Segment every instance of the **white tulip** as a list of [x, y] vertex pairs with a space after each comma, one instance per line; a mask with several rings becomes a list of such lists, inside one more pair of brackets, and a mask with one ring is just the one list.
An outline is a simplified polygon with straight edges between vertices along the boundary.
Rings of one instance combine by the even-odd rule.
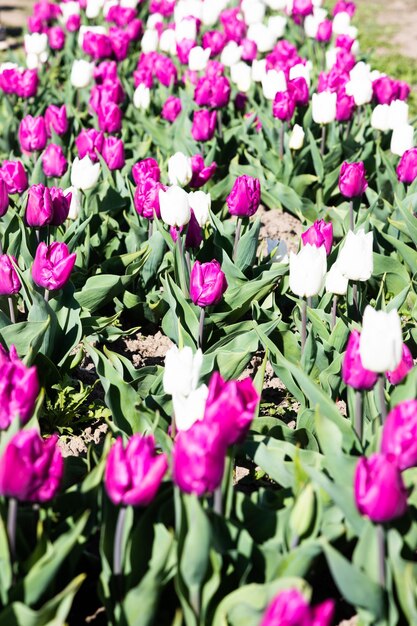
[[192, 159], [181, 152], [177, 152], [168, 159], [168, 177], [171, 185], [176, 185], [183, 186], [189, 183], [192, 177]]
[[288, 256], [288, 248], [286, 242], [283, 240], [274, 240], [267, 237], [267, 249], [268, 255], [272, 255], [271, 258], [271, 263], [277, 263], [288, 264], [289, 261]]
[[71, 70], [70, 81], [72, 86], [77, 89], [81, 89], [87, 87], [91, 81], [93, 76], [94, 64], [88, 62], [84, 60], [74, 60]]
[[75, 0], [71, 0], [68, 2], [61, 2], [59, 6], [61, 10], [62, 16], [61, 14], [61, 19], [64, 23], [73, 15], [79, 15], [81, 10], [79, 2]]
[[371, 70], [370, 65], [362, 61], [355, 64], [355, 66], [351, 69], [349, 73], [349, 77], [351, 81], [355, 81], [363, 78], [368, 79], [368, 78], [372, 80], [371, 75]]
[[390, 148], [391, 152], [396, 155], [401, 156], [409, 149], [413, 148], [414, 144], [414, 127], [408, 124], [403, 124], [405, 125], [397, 126], [393, 129], [392, 134]]
[[157, 31], [152, 29], [146, 29], [143, 35], [141, 42], [141, 50], [145, 53], [154, 52], [158, 49], [159, 36]]
[[39, 56], [43, 53], [48, 50], [48, 37], [46, 33], [33, 33], [31, 34], [25, 34], [24, 39], [24, 46], [26, 54], [34, 54]]
[[210, 2], [206, 1], [203, 3], [202, 18], [202, 23], [206, 26], [214, 26], [219, 19], [221, 12], [227, 7], [228, 0], [210, 0]]
[[211, 206], [211, 197], [210, 193], [206, 193], [200, 190], [198, 191], [190, 192], [188, 193], [190, 207], [193, 209], [195, 217], [200, 227], [204, 227], [209, 219], [209, 213]]
[[203, 7], [204, 3], [199, 0], [180, 0], [176, 2], [174, 10], [174, 20], [176, 24], [185, 18], [189, 17], [193, 17], [198, 20], [201, 20], [203, 12]]
[[262, 81], [266, 75], [266, 59], [258, 60], [254, 59], [252, 63], [252, 80], [255, 82], [262, 82]]
[[165, 367], [163, 377], [163, 386], [165, 393], [170, 395], [179, 394], [187, 397], [193, 390], [197, 389], [203, 360], [203, 355], [200, 348], [194, 354], [191, 348], [187, 346], [181, 349], [174, 345], [168, 351], [165, 358]]
[[312, 97], [312, 117], [314, 122], [320, 124], [328, 124], [332, 122], [336, 119], [336, 112], [337, 94], [324, 91], [320, 93], [314, 93]]
[[284, 35], [287, 23], [287, 18], [283, 16], [279, 15], [273, 15], [268, 18], [267, 26], [269, 32], [276, 38], [274, 39], [282, 38]]
[[150, 15], [149, 16], [146, 22], [146, 29], [153, 30], [157, 30], [157, 25], [159, 24], [163, 24], [164, 20], [164, 18], [162, 14], [158, 13], [154, 13]]
[[268, 52], [272, 50], [276, 42], [277, 38], [274, 28], [270, 28], [263, 23], [259, 23], [250, 25], [247, 32], [247, 38], [255, 42], [257, 46], [258, 52], [263, 53]]
[[103, 6], [103, 0], [87, 0], [86, 9], [86, 17], [89, 19], [96, 19], [99, 15]]
[[243, 50], [243, 47], [238, 45], [235, 41], [229, 41], [223, 49], [221, 53], [220, 62], [227, 67], [230, 67], [235, 64], [239, 62], [241, 58]]
[[168, 53], [172, 56], [176, 56], [176, 42], [175, 31], [172, 29], [167, 29], [163, 31], [159, 40], [159, 47], [162, 52]]
[[140, 109], [145, 111], [149, 108], [150, 104], [150, 89], [141, 82], [136, 89], [133, 96], [133, 103], [136, 109]]
[[334, 16], [333, 21], [333, 34], [339, 35], [348, 34], [349, 30], [351, 27], [351, 20], [350, 15], [346, 12], [339, 12]]
[[310, 72], [312, 68], [312, 64], [309, 62], [305, 64], [299, 63], [290, 68], [289, 77], [290, 80], [300, 77], [304, 78], [308, 86], [310, 86], [311, 79], [310, 78]]
[[397, 128], [395, 127], [408, 124], [409, 107], [407, 103], [401, 100], [393, 100], [389, 106], [389, 128], [392, 129]]
[[278, 92], [284, 92], [287, 88], [287, 84], [284, 72], [283, 71], [269, 70], [266, 74], [262, 81], [262, 88], [264, 97], [269, 100], [273, 100]]
[[373, 95], [373, 88], [371, 78], [363, 76], [359, 78], [349, 81], [346, 85], [346, 93], [354, 98], [356, 106], [361, 106], [370, 102], [371, 102]]
[[317, 247], [307, 243], [297, 254], [290, 252], [289, 267], [289, 285], [292, 292], [299, 297], [310, 297], [318, 294], [323, 289], [327, 267], [327, 258], [326, 251], [324, 246]]
[[289, 148], [293, 150], [299, 150], [303, 147], [305, 135], [303, 128], [299, 124], [295, 124], [292, 130], [289, 140]]
[[241, 7], [243, 14], [245, 22], [248, 25], [260, 23], [263, 21], [265, 13], [265, 5], [258, 0], [242, 0]]
[[388, 371], [393, 371], [397, 368], [401, 361], [402, 357], [403, 346], [401, 324], [400, 318], [396, 309], [388, 313], [383, 311], [377, 311], [368, 305], [364, 312], [359, 347], [360, 357], [364, 368], [374, 372], [381, 373]]
[[319, 20], [315, 15], [311, 14], [305, 17], [304, 24], [304, 29], [306, 36], [310, 38], [315, 39], [318, 31], [319, 26], [322, 20]]
[[170, 226], [176, 227], [178, 228], [190, 222], [191, 214], [188, 196], [187, 192], [180, 187], [176, 185], [169, 187], [164, 191], [160, 189], [159, 194], [159, 199], [161, 216], [163, 221]]
[[188, 63], [190, 71], [201, 71], [205, 69], [207, 65], [210, 56], [211, 50], [209, 47], [205, 49], [200, 46], [196, 46], [190, 50]]
[[177, 43], [178, 43], [185, 39], [189, 40], [196, 41], [197, 37], [197, 27], [195, 19], [184, 19], [180, 21], [182, 22], [177, 23], [175, 29], [175, 35]]
[[81, 210], [82, 202], [81, 192], [78, 188], [71, 186], [64, 190], [64, 196], [71, 194], [71, 199], [68, 217], [68, 219], [72, 220], [76, 220], [79, 216]]
[[236, 84], [238, 91], [244, 93], [248, 92], [251, 86], [252, 82], [252, 74], [251, 67], [243, 61], [241, 61], [234, 65], [230, 68], [231, 74], [231, 79], [234, 84]]
[[71, 169], [71, 185], [77, 189], [86, 190], [93, 188], [97, 183], [101, 170], [100, 162], [93, 163], [87, 154], [83, 159], [79, 159], [79, 157], [75, 157]]
[[329, 70], [335, 65], [337, 61], [337, 57], [339, 50], [338, 48], [332, 47], [327, 50], [325, 55], [326, 57], [326, 69]]
[[340, 271], [348, 280], [359, 281], [366, 281], [371, 277], [373, 270], [373, 235], [372, 231], [365, 234], [364, 229], [359, 229], [358, 233], [349, 230], [343, 247], [338, 254], [337, 263]]
[[186, 396], [176, 393], [173, 394], [173, 406], [176, 426], [178, 431], [184, 431], [189, 429], [195, 422], [203, 419], [205, 410], [206, 402], [208, 394], [208, 387], [203, 384]]
[[346, 295], [347, 291], [348, 283], [348, 279], [341, 273], [340, 268], [338, 262], [334, 262], [326, 276], [325, 281], [325, 289], [327, 293], [332, 293], [338, 295]]
[[129, 8], [136, 9], [136, 8], [138, 4], [138, 0], [120, 0], [120, 3], [119, 3], [122, 8]]
[[384, 132], [390, 129], [390, 106], [387, 104], [378, 104], [373, 110], [371, 116], [371, 126], [376, 130], [382, 131]]

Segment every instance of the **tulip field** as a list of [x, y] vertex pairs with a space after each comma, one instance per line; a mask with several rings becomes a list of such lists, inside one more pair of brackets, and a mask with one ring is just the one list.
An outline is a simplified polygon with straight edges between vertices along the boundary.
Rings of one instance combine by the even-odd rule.
[[[408, 84], [369, 65], [368, 50], [360, 50], [354, 1], [304, 0], [38, 0], [28, 21], [23, 47], [5, 52], [0, 69], [0, 626], [340, 626], [400, 626], [417, 624], [417, 286], [417, 145]], [[294, 226], [291, 236], [274, 237], [283, 218]], [[83, 449], [70, 447], [78, 439]]]

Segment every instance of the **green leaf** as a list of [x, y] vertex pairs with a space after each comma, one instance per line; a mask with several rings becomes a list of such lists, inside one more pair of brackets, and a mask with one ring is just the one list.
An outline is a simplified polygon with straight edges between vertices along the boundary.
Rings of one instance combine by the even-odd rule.
[[259, 235], [261, 223], [259, 217], [240, 239], [238, 245], [237, 251], [236, 264], [243, 273], [247, 268], [252, 266], [256, 258], [256, 254], [258, 245]]
[[187, 517], [187, 530], [181, 553], [179, 566], [182, 577], [185, 583], [189, 588], [191, 593], [194, 592], [198, 593], [206, 574], [209, 560], [209, 552], [212, 539], [210, 523], [206, 514], [198, 497], [193, 494], [183, 494], [184, 509]]

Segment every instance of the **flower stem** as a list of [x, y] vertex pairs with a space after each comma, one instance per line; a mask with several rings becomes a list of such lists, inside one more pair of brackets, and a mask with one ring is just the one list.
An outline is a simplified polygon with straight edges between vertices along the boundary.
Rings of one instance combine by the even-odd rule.
[[358, 300], [358, 287], [356, 281], [352, 286], [352, 295], [355, 312], [357, 314], [359, 313]]
[[114, 538], [113, 555], [113, 574], [116, 576], [120, 576], [122, 572], [122, 563], [123, 559], [122, 548], [123, 535], [127, 508], [122, 506], [119, 510], [117, 521], [115, 534]]
[[282, 122], [281, 123], [279, 131], [279, 157], [282, 159], [284, 155], [284, 142], [285, 128], [285, 124], [286, 123]]
[[378, 376], [378, 389], [380, 406], [381, 420], [381, 424], [384, 425], [387, 415], [387, 409], [385, 397], [385, 380], [383, 375]]
[[377, 539], [378, 551], [378, 570], [379, 582], [382, 588], [385, 589], [386, 585], [385, 557], [385, 536], [384, 527], [380, 524], [376, 526]]
[[350, 226], [350, 230], [353, 231], [354, 229], [354, 216], [353, 203], [353, 199], [351, 199], [349, 205], [349, 214]]
[[326, 125], [324, 124], [322, 124], [321, 138], [320, 149], [320, 153], [322, 158], [324, 157], [326, 141]]
[[355, 405], [354, 426], [355, 430], [361, 443], [362, 443], [363, 433], [363, 426], [362, 403], [362, 391], [356, 389], [355, 394]]
[[202, 349], [203, 343], [204, 324], [205, 318], [205, 308], [201, 307], [200, 311], [199, 324], [199, 326], [198, 347]]
[[215, 489], [213, 496], [213, 511], [222, 517], [223, 511], [222, 490], [221, 485]]
[[240, 217], [237, 217], [235, 235], [233, 251], [233, 256], [232, 258], [235, 263], [236, 260], [238, 245], [240, 238], [241, 230], [241, 226], [242, 222]]
[[44, 297], [45, 302], [47, 303], [49, 300], [49, 290], [45, 288]]
[[307, 329], [307, 300], [303, 298], [301, 306], [301, 325], [302, 323], [301, 330], [301, 351], [303, 355], [306, 341]]
[[333, 330], [336, 324], [337, 312], [338, 295], [337, 297], [336, 293], [333, 297], [332, 305], [331, 320], [331, 330]]
[[16, 319], [15, 315], [14, 304], [12, 296], [9, 296], [8, 299], [9, 309], [10, 319], [13, 324], [16, 323]]
[[148, 239], [150, 239], [152, 237], [153, 233], [153, 221], [151, 220], [149, 220], [148, 227]]
[[12, 566], [15, 560], [16, 552], [16, 525], [17, 519], [18, 503], [17, 499], [13, 498], [9, 498], [8, 508], [7, 523], [7, 530], [9, 542], [10, 555]]
[[185, 277], [184, 253], [182, 242], [181, 233], [178, 233], [177, 241], [179, 261], [179, 265], [180, 281], [181, 288], [186, 298], [189, 295]]

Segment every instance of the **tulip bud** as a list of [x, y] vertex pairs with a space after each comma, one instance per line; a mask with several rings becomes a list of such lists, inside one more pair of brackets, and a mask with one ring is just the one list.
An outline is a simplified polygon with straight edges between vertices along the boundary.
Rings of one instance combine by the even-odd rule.
[[44, 152], [42, 156], [42, 164], [43, 170], [46, 176], [60, 178], [66, 171], [68, 167], [68, 163], [61, 147], [56, 144], [49, 144]]
[[160, 182], [160, 169], [158, 164], [156, 160], [150, 157], [149, 157], [138, 162], [132, 166], [132, 176], [137, 186], [147, 178], [151, 178], [155, 181]]
[[302, 241], [305, 246], [308, 243], [317, 247], [324, 245], [327, 255], [330, 253], [333, 242], [333, 226], [331, 222], [326, 223], [324, 220], [317, 220], [310, 228], [301, 235]]
[[192, 177], [192, 170], [191, 159], [181, 152], [177, 152], [168, 159], [168, 177], [171, 185], [185, 186], [189, 183]]
[[22, 151], [30, 152], [43, 150], [47, 142], [47, 136], [46, 132], [45, 121], [43, 117], [33, 117], [29, 115], [23, 118], [19, 126], [18, 137]]
[[34, 261], [32, 267], [32, 277], [34, 282], [39, 286], [52, 291], [60, 289], [65, 286], [69, 279], [76, 260], [76, 253], [70, 254], [67, 245], [63, 243], [54, 242], [48, 246], [42, 241], [37, 248]]
[[337, 263], [341, 274], [349, 280], [367, 281], [371, 276], [373, 271], [373, 235], [372, 231], [366, 234], [363, 228], [356, 233], [349, 231], [346, 237], [344, 245], [340, 251], [337, 259]]
[[319, 93], [314, 93], [312, 97], [312, 117], [314, 122], [318, 124], [328, 124], [334, 121], [336, 117], [337, 94], [326, 91]]
[[417, 148], [413, 148], [409, 150], [406, 150], [403, 154], [396, 170], [397, 174], [398, 180], [406, 184], [412, 184], [417, 177]]
[[205, 69], [210, 56], [211, 51], [209, 47], [205, 49], [199, 46], [194, 46], [190, 51], [188, 59], [188, 63], [190, 71], [201, 71]]
[[377, 381], [378, 376], [375, 372], [365, 369], [363, 366], [360, 354], [359, 346], [360, 340], [360, 333], [354, 329], [350, 334], [342, 367], [342, 376], [344, 383], [357, 390], [368, 390], [373, 388]]
[[70, 200], [70, 204], [68, 216], [68, 219], [72, 220], [76, 220], [80, 214], [81, 208], [81, 194], [80, 190], [72, 186], [64, 190], [64, 195]]
[[111, 133], [116, 133], [120, 132], [122, 125], [122, 114], [121, 110], [117, 104], [113, 102], [107, 102], [100, 106], [97, 111], [98, 117], [98, 122], [100, 130], [104, 132]]
[[341, 166], [339, 178], [339, 188], [342, 195], [349, 199], [360, 196], [364, 193], [368, 186], [368, 184], [365, 176], [366, 174], [364, 163], [362, 162], [349, 163], [345, 161]]
[[307, 243], [297, 255], [290, 251], [289, 270], [289, 285], [294, 294], [300, 297], [310, 297], [319, 293], [323, 289], [327, 267], [327, 260], [325, 247], [321, 246], [318, 248]]
[[165, 190], [159, 189], [159, 201], [161, 216], [163, 221], [170, 226], [179, 228], [189, 222], [191, 217], [188, 194], [180, 187], [174, 185]]
[[66, 196], [61, 188], [51, 187], [50, 192], [52, 203], [52, 219], [50, 224], [54, 226], [59, 226], [63, 224], [68, 217], [69, 211], [70, 209], [71, 197], [68, 193]]
[[98, 161], [97, 152], [101, 154], [104, 140], [104, 136], [103, 132], [92, 129], [83, 129], [75, 139], [75, 143], [77, 147], [79, 159], [83, 159], [87, 154], [93, 163]]
[[18, 293], [21, 287], [21, 283], [18, 275], [12, 263], [12, 259], [15, 264], [17, 264], [15, 257], [11, 257], [5, 253], [0, 256], [0, 295], [5, 295], [9, 296]]
[[125, 164], [124, 144], [122, 140], [116, 137], [112, 136], [104, 137], [102, 152], [102, 156], [107, 166], [111, 171], [115, 170], [119, 170], [123, 168]]
[[381, 450], [384, 455], [402, 471], [417, 465], [417, 400], [408, 400], [400, 403], [391, 410], [388, 415], [384, 424], [381, 445]]
[[385, 104], [379, 104], [372, 110], [371, 121], [371, 126], [376, 130], [384, 132], [390, 129], [389, 117], [390, 115], [390, 109], [389, 105]]
[[413, 125], [405, 124], [400, 126], [396, 126], [393, 130], [391, 140], [390, 149], [392, 153], [396, 155], [401, 156], [407, 151], [413, 149], [414, 137], [414, 130]]
[[0, 217], [3, 217], [6, 213], [9, 206], [9, 198], [7, 185], [5, 181], [1, 178], [1, 169], [0, 171]]
[[197, 191], [188, 193], [190, 207], [193, 211], [199, 226], [203, 228], [209, 220], [209, 214], [211, 206], [211, 198], [210, 193], [205, 193], [202, 191]]
[[52, 201], [49, 189], [42, 184], [37, 184], [30, 187], [28, 194], [28, 198], [25, 215], [27, 224], [32, 227], [36, 227], [38, 228], [50, 224], [53, 216], [53, 210]]
[[294, 114], [296, 106], [295, 89], [293, 85], [290, 82], [286, 91], [278, 92], [275, 96], [273, 104], [273, 116], [283, 122], [289, 122], [292, 118]]
[[335, 604], [333, 600], [328, 600], [315, 607], [310, 607], [301, 592], [297, 589], [286, 589], [279, 592], [269, 604], [261, 622], [260, 626], [275, 626], [279, 625], [298, 626], [330, 626], [333, 619]]
[[169, 96], [165, 102], [161, 114], [162, 118], [172, 123], [175, 121], [180, 114], [182, 110], [182, 106], [181, 99], [173, 96]]
[[408, 125], [408, 120], [409, 108], [407, 103], [401, 100], [393, 100], [389, 106], [389, 113], [388, 120], [390, 129], [394, 129], [400, 126]]
[[7, 189], [9, 194], [19, 193], [19, 194], [26, 190], [28, 186], [28, 181], [26, 172], [23, 165], [20, 161], [3, 161], [3, 165], [0, 169], [0, 178], [6, 183]]
[[400, 363], [394, 371], [387, 371], [386, 376], [389, 382], [393, 385], [397, 385], [407, 376], [408, 372], [412, 369], [414, 365], [413, 358], [409, 349], [406, 344], [403, 344], [403, 349], [401, 361]]
[[136, 89], [133, 96], [133, 100], [134, 106], [138, 109], [144, 110], [145, 111], [149, 108], [150, 104], [150, 89], [141, 82]]
[[101, 170], [100, 163], [93, 163], [87, 154], [81, 161], [78, 157], [75, 157], [71, 169], [71, 182], [72, 186], [85, 191], [96, 186]]
[[87, 87], [91, 81], [93, 76], [94, 64], [88, 62], [84, 60], [74, 60], [71, 70], [70, 81], [72, 86], [77, 89], [81, 89]]
[[287, 82], [283, 71], [268, 70], [265, 75], [262, 79], [262, 88], [264, 97], [268, 100], [274, 100], [277, 93], [287, 91]]
[[0, 379], [2, 383], [0, 387], [0, 429], [4, 430], [8, 428], [15, 417], [19, 417], [21, 424], [25, 424], [31, 417], [35, 408], [36, 401], [39, 391], [39, 384], [36, 369], [35, 367], [26, 367], [18, 357], [15, 347], [11, 346], [9, 353], [0, 345]]
[[232, 190], [226, 199], [226, 201], [230, 214], [240, 217], [250, 217], [256, 212], [260, 204], [261, 195], [259, 179], [251, 177], [246, 175], [242, 175], [235, 180]]
[[221, 52], [220, 61], [223, 65], [227, 67], [231, 67], [235, 64], [239, 62], [241, 58], [243, 50], [242, 46], [240, 46], [234, 41], [229, 41], [225, 46]]
[[155, 497], [168, 467], [168, 462], [166, 454], [158, 454], [156, 451], [154, 435], [133, 434], [124, 449], [120, 436], [111, 448], [107, 458], [104, 479], [106, 491], [113, 504], [118, 505], [147, 506]]
[[62, 454], [58, 445], [58, 438], [55, 434], [44, 441], [35, 428], [21, 431], [14, 435], [7, 445], [0, 460], [0, 491], [1, 495], [17, 499], [21, 501], [38, 502], [48, 502], [56, 495], [62, 481], [64, 466]]
[[188, 430], [197, 421], [203, 420], [206, 403], [208, 393], [208, 389], [206, 385], [202, 385], [194, 390], [192, 390], [188, 396], [184, 396], [176, 392], [173, 395], [173, 405], [175, 420], [175, 424], [178, 431]]
[[53, 105], [48, 106], [45, 112], [45, 123], [48, 136], [51, 136], [53, 130], [58, 136], [62, 135], [66, 133], [68, 129], [68, 122], [66, 108], [65, 104], [60, 107]]
[[407, 509], [407, 492], [398, 467], [383, 454], [373, 454], [369, 458], [363, 457], [359, 459], [356, 467], [354, 479], [354, 492], [356, 505], [360, 513], [370, 518], [373, 522], [380, 523], [387, 522], [403, 515]]
[[292, 150], [299, 150], [303, 147], [305, 135], [303, 128], [297, 124], [295, 124], [292, 130], [289, 140], [289, 148]]
[[335, 262], [327, 273], [325, 280], [325, 287], [326, 293], [332, 293], [336, 295], [346, 295], [347, 291], [348, 283], [348, 279], [341, 273], [340, 268], [337, 262]]
[[191, 133], [194, 140], [203, 142], [208, 141], [213, 138], [216, 129], [217, 117], [216, 111], [210, 111], [206, 109], [200, 109], [194, 112]]
[[135, 192], [134, 199], [134, 205], [138, 214], [147, 219], [153, 219], [155, 216], [159, 218], [161, 215], [160, 211], [159, 194], [160, 189], [163, 191], [167, 188], [159, 182], [149, 177], [140, 181]]
[[397, 310], [395, 309], [388, 313], [381, 311], [377, 311], [369, 305], [366, 308], [363, 316], [362, 331], [360, 338], [360, 355], [364, 367], [374, 372], [381, 373], [395, 370], [399, 365], [401, 361], [403, 349], [401, 322]]
[[220, 301], [227, 288], [227, 283], [225, 275], [222, 271], [219, 263], [215, 259], [211, 262], [202, 264], [198, 261], [195, 262], [191, 271], [190, 280], [190, 296], [193, 303], [201, 307], [204, 307], [216, 304]]
[[163, 378], [163, 385], [165, 393], [172, 395], [177, 394], [184, 396], [189, 396], [191, 392], [197, 389], [202, 365], [202, 352], [199, 348], [193, 355], [192, 349], [187, 346], [180, 350], [175, 345], [168, 350], [165, 359], [165, 366]]

